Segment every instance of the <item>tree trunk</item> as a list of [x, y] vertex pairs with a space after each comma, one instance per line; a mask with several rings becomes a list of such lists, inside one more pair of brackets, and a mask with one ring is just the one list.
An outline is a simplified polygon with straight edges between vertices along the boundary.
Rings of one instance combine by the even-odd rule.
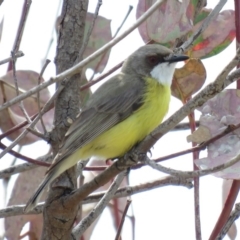
[[[73, 167], [59, 177], [53, 184], [54, 187], [50, 187], [43, 214], [44, 220], [42, 239], [54, 240], [55, 239], [67, 240], [72, 239], [71, 235], [72, 227], [74, 223], [78, 208], [78, 205], [71, 206], [71, 208], [67, 208], [64, 205], [64, 200], [70, 192], [76, 188], [76, 168]], [[79, 54], [79, 51], [83, 43], [85, 22], [88, 4], [88, 0], [65, 0], [63, 4], [59, 27], [57, 51], [55, 62], [56, 64], [56, 72], [58, 74], [73, 66]], [[59, 145], [65, 134], [72, 120], [74, 120], [79, 111], [80, 101], [80, 79], [81, 73], [79, 73], [64, 82], [65, 87], [58, 97], [55, 104], [55, 113], [54, 128], [51, 134], [51, 143], [54, 155], [58, 152]]]

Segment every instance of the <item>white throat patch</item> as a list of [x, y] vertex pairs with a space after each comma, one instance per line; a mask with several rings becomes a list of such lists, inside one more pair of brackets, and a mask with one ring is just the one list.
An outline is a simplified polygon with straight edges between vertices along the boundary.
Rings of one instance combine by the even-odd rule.
[[172, 82], [173, 75], [175, 70], [176, 63], [161, 63], [159, 64], [153, 68], [153, 69], [150, 73], [152, 78], [157, 79], [160, 84], [164, 85], [171, 86]]

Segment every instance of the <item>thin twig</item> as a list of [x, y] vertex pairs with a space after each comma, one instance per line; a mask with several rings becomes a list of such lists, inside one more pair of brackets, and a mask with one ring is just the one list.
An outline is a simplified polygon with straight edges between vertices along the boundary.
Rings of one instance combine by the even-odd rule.
[[[0, 65], [4, 64], [13, 60], [12, 56], [10, 57], [0, 61]], [[24, 53], [21, 51], [19, 51], [15, 53], [15, 59], [18, 58], [22, 57], [23, 55], [24, 57]]]
[[[23, 6], [21, 18], [20, 20], [18, 29], [17, 33], [13, 47], [13, 52], [18, 52], [19, 50], [20, 45], [22, 38], [25, 26], [27, 18], [30, 8], [32, 1], [30, 0], [25, 0]], [[9, 62], [8, 68], [7, 72], [8, 71], [12, 70], [12, 62]]]
[[[15, 63], [16, 65], [15, 52], [13, 51], [11, 52], [12, 58], [12, 63], [13, 77], [15, 85], [16, 93], [18, 97], [19, 95], [19, 91], [18, 82], [16, 74], [16, 67]], [[20, 101], [19, 106], [25, 117], [29, 124], [30, 122], [31, 124], [31, 120], [25, 108], [24, 107], [23, 101]]]
[[238, 196], [240, 185], [240, 184], [239, 180], [234, 180], [231, 187], [223, 208], [221, 213], [216, 223], [208, 240], [216, 240], [217, 237], [220, 232], [223, 228], [226, 223], [233, 208], [233, 206]]
[[48, 142], [49, 140], [49, 138], [48, 137], [37, 130], [33, 129], [29, 127], [25, 128], [34, 135], [42, 139], [43, 139], [43, 140]]
[[[4, 197], [4, 204], [6, 207], [7, 203], [7, 193], [9, 182], [11, 178], [11, 176], [10, 176], [3, 178], [2, 185], [3, 183], [4, 192], [3, 197], [4, 195], [3, 199]], [[14, 157], [14, 158], [10, 164], [10, 167], [14, 166], [17, 160], [17, 157]], [[19, 154], [22, 148], [21, 144], [20, 146], [19, 144], [17, 151]]]
[[[191, 180], [185, 179], [179, 179], [175, 177], [169, 176], [168, 176], [157, 180], [137, 185], [133, 186], [129, 186], [124, 188], [119, 188], [116, 192], [113, 198], [118, 198], [132, 196], [132, 195], [155, 189], [160, 187], [171, 186], [181, 186], [186, 187], [190, 190], [193, 186]], [[10, 206], [4, 209], [0, 209], [0, 218], [8, 217], [13, 216], [25, 214], [38, 214], [42, 213], [43, 208], [44, 204], [40, 203], [31, 211], [27, 213], [22, 211], [23, 210], [25, 206], [24, 205]], [[94, 193], [86, 197], [82, 202], [82, 204], [86, 204], [98, 202], [106, 193], [106, 191], [102, 192]], [[26, 166], [20, 166], [19, 164], [19, 169], [20, 167], [24, 168]], [[1, 175], [1, 170], [0, 172], [0, 177]]]
[[76, 63], [80, 61], [81, 59], [82, 61], [83, 55], [83, 54], [87, 46], [91, 35], [94, 27], [95, 26], [95, 22], [98, 16], [99, 10], [102, 4], [102, 0], [98, 0], [98, 3], [97, 3], [95, 11], [92, 22], [90, 26], [85, 39], [83, 44], [82, 44], [81, 48], [79, 52], [78, 58]]
[[[83, 206], [81, 201], [79, 204], [79, 208], [76, 216], [76, 220], [74, 221], [78, 222], [82, 219], [83, 213]], [[83, 186], [85, 179], [85, 177], [82, 173], [81, 171], [81, 174], [79, 176], [79, 187]]]
[[235, 209], [234, 209], [229, 217], [227, 222], [218, 235], [216, 239], [217, 240], [222, 240], [225, 236], [234, 222], [239, 218], [240, 214], [240, 203], [236, 203], [238, 204], [235, 204]]
[[227, 0], [220, 0], [219, 2], [211, 12], [206, 18], [203, 22], [200, 28], [186, 41], [179, 47], [178, 51], [180, 52], [184, 52], [190, 48], [195, 40], [204, 32], [209, 25], [213, 19], [215, 19], [217, 15], [221, 10], [225, 4], [226, 4]]
[[[47, 49], [46, 47], [46, 52], [44, 57], [42, 61], [42, 63], [45, 63], [46, 61], [50, 50], [53, 42], [54, 41], [55, 31], [56, 31], [55, 28], [55, 23], [52, 28], [51, 37], [49, 40], [49, 43]], [[61, 8], [62, 1], [59, 1], [58, 6], [56, 9], [55, 15], [54, 19], [57, 19], [59, 14], [60, 6]]]
[[[155, 159], [151, 159], [157, 163], [161, 162], [181, 156], [191, 153], [200, 151], [206, 149], [206, 147], [218, 140], [230, 133], [240, 128], [240, 123], [236, 125], [230, 125], [221, 133], [202, 143], [197, 146], [181, 151], [174, 153], [161, 157]], [[108, 167], [106, 166], [89, 166], [84, 168], [84, 170], [89, 171], [103, 171]], [[131, 170], [135, 170], [140, 168], [146, 166], [146, 164], [142, 163], [138, 164], [134, 165], [136, 166], [131, 167]], [[183, 127], [185, 131], [185, 128], [187, 124], [184, 123]]]
[[58, 82], [72, 76], [77, 73], [85, 66], [89, 63], [94, 60], [106, 51], [115, 45], [128, 35], [142, 23], [157, 9], [162, 2], [162, 0], [159, 0], [153, 4], [131, 27], [124, 32], [118, 37], [112, 40], [101, 48], [99, 49], [91, 55], [86, 58], [85, 59], [74, 66], [61, 73], [47, 81], [29, 90], [25, 93], [24, 93], [5, 103], [0, 107], [0, 111], [7, 108], [20, 101], [25, 99], [26, 98], [47, 87], [56, 82]]
[[108, 203], [114, 195], [120, 185], [122, 181], [126, 175], [126, 171], [124, 171], [120, 173], [119, 174], [113, 182], [106, 193], [105, 193], [103, 197], [89, 214], [74, 228], [72, 233], [75, 238], [75, 239], [79, 239], [87, 228], [91, 225], [94, 220], [101, 214]]
[[184, 171], [176, 170], [168, 168], [156, 163], [157, 162], [153, 161], [146, 157], [144, 161], [147, 164], [152, 167], [152, 168], [164, 173], [169, 174], [176, 177], [183, 178], [191, 178], [203, 176], [217, 172], [225, 169], [232, 166], [233, 165], [240, 161], [240, 154], [239, 154], [226, 163], [221, 164], [214, 167], [202, 170], [190, 171]]
[[[93, 73], [89, 80], [89, 82], [91, 82], [95, 84], [95, 83], [101, 80], [97, 78], [98, 80], [98, 81], [96, 80], [92, 80], [94, 77], [96, 72], [98, 71], [99, 67], [101, 64], [107, 53], [107, 51], [105, 51], [105, 52], [101, 57], [101, 58], [98, 63], [94, 70], [93, 69]], [[117, 29], [115, 33], [112, 38], [113, 39], [115, 38], [123, 26], [128, 17], [131, 12], [133, 8], [134, 7], [130, 5], [127, 13], [119, 27]], [[112, 74], [111, 70], [110, 70], [107, 75], [105, 74], [107, 77], [111, 72]], [[116, 67], [112, 68], [115, 69], [115, 68]], [[101, 77], [104, 75], [100, 76]], [[120, 66], [122, 66], [121, 64]], [[95, 82], [92, 82], [93, 81]]]
[[114, 35], [113, 36], [114, 39], [118, 34], [121, 29], [129, 16], [133, 8], [132, 4], [131, 6], [130, 4], [129, 7], [128, 11], [123, 20], [119, 27], [117, 29]]
[[[0, 179], [12, 176], [12, 175], [27, 171], [38, 167], [41, 165], [32, 164], [34, 163], [22, 163], [24, 164], [20, 164], [10, 167], [9, 167], [5, 169], [0, 171]], [[43, 156], [38, 158], [38, 161], [45, 163], [46, 163], [50, 166], [52, 164], [48, 163], [52, 161], [52, 155], [48, 155], [50, 154]], [[18, 156], [15, 157], [19, 158]], [[36, 161], [35, 159], [34, 161]]]
[[132, 201], [128, 199], [123, 212], [121, 221], [119, 226], [117, 232], [115, 239], [116, 240], [120, 240], [120, 237], [122, 229], [125, 219], [128, 209]]
[[[189, 130], [189, 123], [187, 123], [183, 122], [185, 123], [180, 123], [172, 129], [169, 131], [178, 131]], [[199, 121], [194, 122], [196, 123], [196, 127], [199, 127]]]
[[[36, 118], [33, 120], [29, 126], [29, 128], [33, 128], [36, 125], [40, 118], [40, 116], [39, 114], [43, 114], [42, 115], [48, 111], [51, 107], [57, 95], [59, 94], [60, 88], [57, 89], [57, 90], [51, 98], [52, 99], [49, 99], [42, 109], [41, 111]], [[27, 135], [29, 131], [26, 128], [13, 142], [0, 153], [0, 159], [10, 150], [15, 146], [16, 146], [21, 139], [22, 139]]]
[[[36, 164], [40, 166], [43, 166], [48, 167], [52, 164], [45, 163], [41, 161], [35, 160], [26, 156], [23, 155], [13, 150], [9, 150], [8, 153], [12, 155], [13, 155], [13, 156], [28, 162], [31, 163]], [[0, 147], [1, 149], [5, 149], [7, 148], [4, 144], [0, 142]]]
[[89, 88], [93, 85], [102, 80], [108, 76], [112, 73], [114, 72], [122, 66], [123, 62], [121, 62], [105, 73], [101, 75], [94, 80], [90, 80], [89, 82], [85, 84], [80, 87], [80, 91], [82, 91]]
[[[43, 121], [43, 119], [41, 113], [40, 98], [40, 91], [38, 91], [37, 94], [37, 98], [38, 108], [40, 120], [43, 130], [45, 136], [46, 132], [47, 133], [45, 125]], [[41, 82], [41, 79], [46, 68], [50, 62], [50, 60], [48, 59], [46, 59], [45, 63], [42, 68], [42, 69], [38, 78], [38, 86]]]
[[[196, 240], [202, 240], [201, 226], [200, 209], [200, 181], [199, 177], [195, 177], [194, 180], [194, 202], [195, 228], [195, 232]], [[195, 115], [194, 112], [192, 112], [188, 115], [190, 127], [191, 129], [191, 133], [193, 133], [196, 129], [195, 119]], [[191, 154], [193, 154], [193, 169], [194, 171], [199, 170], [198, 166], [195, 164], [195, 160], [199, 159], [199, 151], [195, 151]], [[194, 142], [192, 142], [192, 147], [194, 148], [197, 144]]]
[[[5, 132], [1, 134], [0, 135], [0, 140], [6, 137], [16, 131], [27, 125], [28, 125], [28, 123], [26, 119], [25, 121], [24, 121], [21, 123], [17, 125]], [[29, 118], [32, 120], [36, 118], [38, 114], [35, 114]]]

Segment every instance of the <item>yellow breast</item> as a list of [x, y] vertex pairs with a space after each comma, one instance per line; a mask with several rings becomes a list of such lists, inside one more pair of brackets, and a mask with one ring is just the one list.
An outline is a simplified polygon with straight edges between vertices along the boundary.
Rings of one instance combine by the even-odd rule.
[[146, 81], [146, 92], [144, 96], [144, 102], [142, 106], [137, 110], [129, 117], [123, 121], [102, 134], [90, 143], [85, 146], [81, 149], [81, 158], [84, 159], [94, 156], [106, 159], [122, 156], [136, 144], [139, 142], [158, 126], [161, 122], [166, 114], [168, 110], [170, 99], [170, 93], [171, 91], [169, 86], [164, 86], [158, 83], [155, 79], [147, 78]]

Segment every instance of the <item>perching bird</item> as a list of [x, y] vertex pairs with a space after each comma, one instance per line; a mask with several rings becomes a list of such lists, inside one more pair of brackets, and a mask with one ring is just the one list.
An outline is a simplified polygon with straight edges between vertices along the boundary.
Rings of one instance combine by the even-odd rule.
[[170, 88], [175, 68], [176, 62], [187, 60], [187, 56], [173, 54], [172, 50], [156, 44], [141, 47], [126, 59], [123, 65], [120, 73], [114, 76], [100, 87], [97, 90], [89, 99], [85, 107], [67, 132], [58, 153], [55, 158], [54, 162], [48, 170], [44, 179], [35, 193], [28, 202], [24, 211], [29, 211], [35, 207], [45, 187], [49, 184], [62, 173], [76, 164], [79, 160], [83, 161], [93, 156], [98, 157], [105, 160], [122, 156], [144, 138], [160, 124], [168, 110], [170, 99], [171, 90]]

